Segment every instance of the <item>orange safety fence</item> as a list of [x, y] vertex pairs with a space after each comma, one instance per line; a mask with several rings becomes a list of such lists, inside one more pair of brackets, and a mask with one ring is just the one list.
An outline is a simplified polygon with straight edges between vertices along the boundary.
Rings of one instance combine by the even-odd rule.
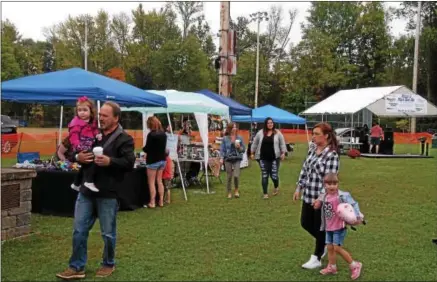
[[[41, 128], [37, 129], [26, 130], [29, 132], [21, 132], [17, 134], [5, 134], [1, 136], [1, 148], [3, 158], [15, 158], [18, 151], [23, 152], [38, 152], [42, 155], [53, 155], [56, 149], [58, 140], [58, 131], [55, 129], [46, 129]], [[417, 133], [413, 134], [407, 133], [400, 133], [394, 132], [394, 140], [395, 144], [419, 144], [418, 138], [425, 137], [430, 144], [432, 135], [428, 133]], [[305, 130], [287, 129], [282, 130], [287, 143], [305, 143], [307, 140], [307, 136]], [[142, 149], [143, 143], [142, 130], [126, 130], [133, 137], [135, 144], [135, 149], [138, 150]], [[245, 130], [240, 130], [239, 134], [242, 136], [246, 144], [247, 144], [249, 137], [249, 131]], [[214, 144], [215, 138], [220, 134], [217, 132], [209, 132], [209, 142]], [[202, 142], [198, 132], [193, 133], [195, 143], [196, 142]], [[66, 137], [68, 134], [65, 129], [62, 134], [62, 138]], [[309, 131], [309, 138], [311, 138], [311, 134]]]

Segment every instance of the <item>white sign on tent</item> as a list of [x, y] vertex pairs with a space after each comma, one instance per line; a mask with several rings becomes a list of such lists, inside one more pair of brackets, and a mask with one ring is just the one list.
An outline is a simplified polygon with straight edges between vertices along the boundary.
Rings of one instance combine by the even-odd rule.
[[172, 160], [176, 160], [178, 157], [177, 149], [178, 139], [178, 135], [174, 134], [175, 135], [167, 134], [167, 142], [166, 147], [169, 151], [169, 155]]
[[385, 101], [386, 111], [390, 113], [405, 113], [409, 114], [413, 113], [418, 114], [427, 114], [427, 101], [418, 95], [410, 94], [391, 94], [385, 97]]

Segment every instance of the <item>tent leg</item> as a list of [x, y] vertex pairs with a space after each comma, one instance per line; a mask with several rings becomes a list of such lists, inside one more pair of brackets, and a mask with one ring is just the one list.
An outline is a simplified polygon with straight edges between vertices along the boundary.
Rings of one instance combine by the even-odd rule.
[[61, 144], [62, 140], [62, 132], [63, 116], [63, 105], [61, 105], [60, 114], [60, 118], [59, 131], [58, 146]]
[[308, 145], [310, 145], [310, 141], [309, 136], [307, 124], [305, 124], [305, 127], [307, 139]]
[[[178, 168], [179, 174], [181, 181], [181, 183], [183, 190], [185, 200], [187, 201], [187, 196], [184, 181], [182, 174], [182, 173], [178, 156], [177, 156], [176, 160]], [[170, 116], [167, 110], [167, 117], [169, 124], [171, 132], [172, 137], [174, 137], [173, 130], [171, 123]]]
[[177, 156], [176, 160], [178, 168], [179, 176], [181, 180], [181, 183], [184, 195], [185, 200], [187, 201], [187, 196], [184, 180], [182, 173], [180, 164], [179, 159]]
[[351, 140], [350, 138], [351, 143], [354, 143], [355, 140], [354, 139], [353, 131], [354, 125], [354, 114], [352, 114], [351, 117], [351, 138], [350, 136]]
[[97, 110], [98, 116], [96, 117], [97, 119], [99, 129], [100, 127], [100, 121], [99, 117], [100, 111], [100, 100], [98, 100], [97, 103]]
[[147, 115], [144, 113], [142, 113], [142, 125], [143, 141], [143, 147], [147, 144], [145, 144], [146, 142], [146, 135], [147, 131], [146, 133], [147, 121]]

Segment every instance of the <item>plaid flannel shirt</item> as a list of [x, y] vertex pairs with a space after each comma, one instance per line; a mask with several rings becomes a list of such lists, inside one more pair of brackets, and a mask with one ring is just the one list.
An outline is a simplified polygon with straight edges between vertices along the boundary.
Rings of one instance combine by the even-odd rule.
[[307, 156], [300, 173], [296, 191], [300, 192], [303, 191], [302, 198], [304, 202], [310, 204], [319, 197], [320, 194], [324, 192], [324, 188], [323, 179], [326, 174], [331, 173], [338, 173], [339, 167], [339, 158], [337, 152], [333, 151], [328, 147], [323, 150], [319, 156], [316, 153], [317, 146], [313, 143], [311, 143]]

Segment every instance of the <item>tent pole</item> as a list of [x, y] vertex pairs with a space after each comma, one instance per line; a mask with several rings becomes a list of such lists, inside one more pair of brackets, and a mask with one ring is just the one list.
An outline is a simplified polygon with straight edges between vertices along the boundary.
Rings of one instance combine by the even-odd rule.
[[[178, 168], [179, 174], [180, 177], [185, 199], [187, 202], [187, 196], [185, 186], [182, 175], [179, 159], [177, 154], [176, 160]], [[168, 110], [167, 111], [167, 117], [169, 124], [171, 132], [171, 136], [174, 137], [173, 129], [172, 127], [170, 118]]]
[[310, 142], [308, 130], [307, 123], [305, 123], [305, 127], [307, 139], [308, 145], [310, 145]]
[[62, 139], [62, 132], [63, 116], [63, 104], [61, 104], [60, 115], [59, 133], [58, 144], [58, 146], [61, 145]]
[[100, 100], [98, 100], [97, 103], [97, 109], [98, 117], [97, 118], [98, 126], [100, 129], [100, 121], [99, 117], [100, 111]]
[[350, 139], [351, 143], [354, 143], [355, 140], [354, 139], [353, 133], [354, 121], [354, 114], [352, 114], [351, 117], [351, 135]]
[[146, 130], [147, 124], [146, 126], [147, 121], [147, 117], [146, 113], [142, 112], [142, 125], [143, 141], [143, 147], [147, 144], [145, 144], [146, 142]]

